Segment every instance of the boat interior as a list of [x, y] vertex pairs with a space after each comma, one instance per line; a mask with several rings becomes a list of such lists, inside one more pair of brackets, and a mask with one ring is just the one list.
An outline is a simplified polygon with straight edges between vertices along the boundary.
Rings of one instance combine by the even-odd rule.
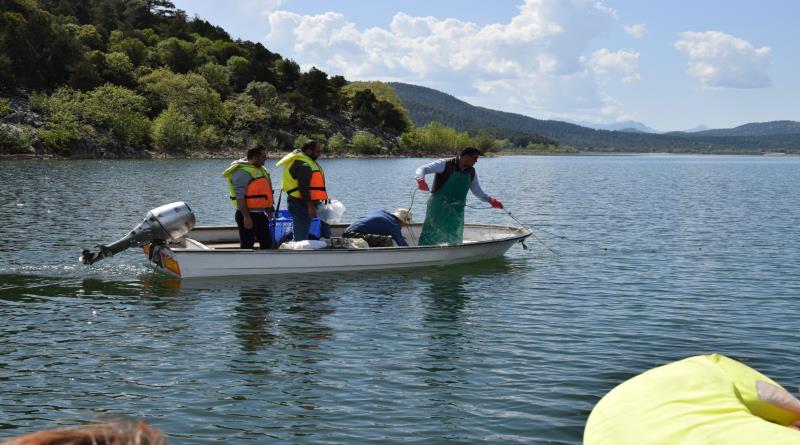
[[[170, 243], [171, 248], [195, 250], [239, 250], [239, 238], [237, 226], [197, 226], [184, 237], [174, 243]], [[497, 225], [467, 224], [464, 229], [464, 244], [468, 244], [478, 242], [498, 240], [525, 234], [527, 230], [516, 227]], [[405, 239], [410, 247], [416, 247], [422, 228], [422, 224], [417, 223], [404, 226], [402, 230]], [[348, 226], [347, 224], [336, 224], [331, 226], [331, 239], [341, 238], [343, 233]], [[398, 247], [393, 241], [393, 247], [401, 249], [405, 247]]]

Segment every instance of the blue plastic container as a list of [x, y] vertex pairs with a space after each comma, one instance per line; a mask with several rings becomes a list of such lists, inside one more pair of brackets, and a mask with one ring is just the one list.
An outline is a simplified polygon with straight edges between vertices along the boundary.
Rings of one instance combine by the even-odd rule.
[[[284, 239], [287, 235], [292, 232], [292, 217], [288, 210], [277, 210], [274, 220], [273, 238], [274, 242], [279, 243], [287, 241], [291, 241], [291, 239]], [[314, 218], [311, 223], [309, 231], [309, 234], [319, 240], [320, 234], [320, 222], [318, 218]]]

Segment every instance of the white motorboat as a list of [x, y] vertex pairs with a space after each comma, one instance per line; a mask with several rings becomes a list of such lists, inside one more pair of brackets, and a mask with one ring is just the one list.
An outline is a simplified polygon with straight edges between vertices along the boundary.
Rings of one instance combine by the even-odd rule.
[[[151, 210], [143, 222], [126, 237], [112, 244], [101, 246], [98, 253], [83, 251], [83, 263], [90, 264], [132, 246], [143, 246], [151, 265], [157, 269], [171, 275], [182, 278], [349, 271], [356, 271], [439, 266], [480, 261], [501, 256], [516, 243], [521, 243], [533, 233], [527, 228], [502, 225], [466, 224], [464, 228], [464, 241], [460, 244], [424, 246], [415, 245], [421, 230], [421, 224], [410, 224], [403, 227], [403, 233], [409, 247], [379, 247], [361, 248], [345, 247], [304, 250], [275, 249], [267, 250], [239, 249], [238, 229], [234, 226], [194, 227], [194, 215], [185, 203], [173, 203]], [[332, 240], [336, 240], [346, 228], [346, 223], [331, 226]]]

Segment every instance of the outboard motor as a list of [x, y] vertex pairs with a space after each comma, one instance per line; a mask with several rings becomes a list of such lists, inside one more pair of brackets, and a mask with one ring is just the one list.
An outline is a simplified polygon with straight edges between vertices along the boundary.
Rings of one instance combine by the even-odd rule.
[[169, 241], [175, 241], [182, 237], [194, 228], [196, 220], [192, 211], [185, 202], [174, 202], [150, 210], [143, 221], [126, 236], [110, 244], [104, 245], [98, 245], [98, 252], [93, 252], [87, 249], [83, 251], [80, 259], [86, 265], [92, 264], [108, 256], [112, 256], [131, 247], [139, 247], [149, 243], [163, 244]]

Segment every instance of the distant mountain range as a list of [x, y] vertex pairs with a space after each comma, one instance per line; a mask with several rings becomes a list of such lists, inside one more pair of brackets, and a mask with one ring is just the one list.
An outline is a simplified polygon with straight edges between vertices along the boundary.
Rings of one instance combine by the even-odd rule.
[[566, 121], [568, 122], [585, 127], [600, 130], [650, 133], [660, 133], [660, 132], [640, 122], [629, 120], [628, 121], [624, 121], [607, 124], [601, 124], [584, 121]]
[[686, 130], [683, 130], [683, 132], [690, 133], [694, 133], [702, 131], [711, 130], [711, 128], [707, 126], [704, 125], [700, 125]]
[[437, 121], [461, 131], [477, 131], [483, 128], [498, 128], [543, 136], [565, 145], [589, 151], [732, 153], [800, 152], [800, 122], [786, 121], [747, 124], [731, 129], [705, 130], [694, 132], [673, 132], [661, 134], [646, 132], [637, 126], [628, 127], [615, 131], [590, 128], [576, 124], [552, 120], [541, 120], [518, 114], [499, 111], [471, 105], [452, 96], [433, 89], [402, 83], [391, 83], [415, 125], [422, 126], [432, 121]]
[[762, 136], [785, 135], [795, 135], [800, 134], [800, 122], [785, 120], [760, 123], [750, 123], [728, 129], [709, 129], [691, 132], [693, 135], [708, 136]]

